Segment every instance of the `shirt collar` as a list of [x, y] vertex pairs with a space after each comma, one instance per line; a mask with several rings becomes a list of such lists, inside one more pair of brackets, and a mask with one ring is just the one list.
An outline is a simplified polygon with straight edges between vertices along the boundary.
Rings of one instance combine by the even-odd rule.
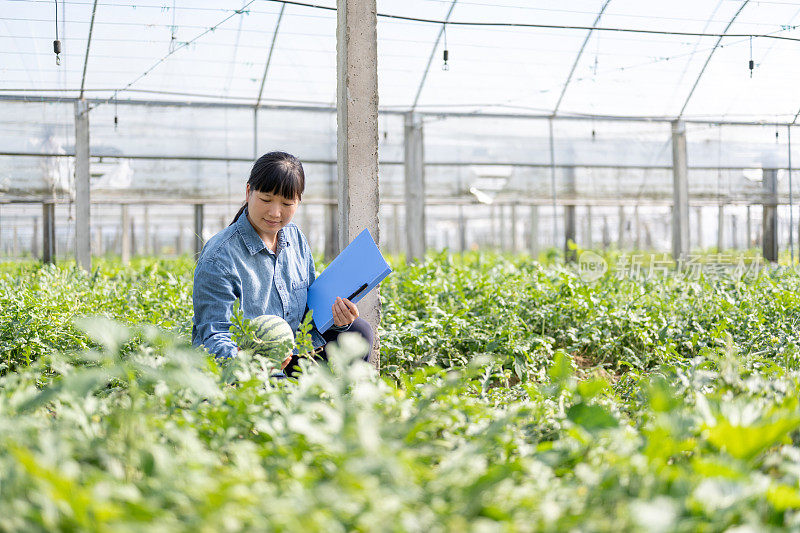
[[[254, 255], [265, 249], [272, 254], [274, 253], [268, 249], [251, 224], [247, 216], [247, 208], [236, 222], [238, 231], [242, 238], [244, 243], [251, 255]], [[290, 244], [287, 239], [283, 227], [277, 234], [278, 246], [276, 252], [281, 249], [289, 246]]]

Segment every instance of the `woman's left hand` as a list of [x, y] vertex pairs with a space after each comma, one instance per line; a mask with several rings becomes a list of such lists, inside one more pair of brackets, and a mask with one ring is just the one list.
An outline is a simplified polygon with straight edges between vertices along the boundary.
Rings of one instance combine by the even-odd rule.
[[345, 326], [351, 324], [359, 316], [359, 312], [357, 306], [349, 300], [338, 297], [332, 307], [332, 312], [335, 326]]

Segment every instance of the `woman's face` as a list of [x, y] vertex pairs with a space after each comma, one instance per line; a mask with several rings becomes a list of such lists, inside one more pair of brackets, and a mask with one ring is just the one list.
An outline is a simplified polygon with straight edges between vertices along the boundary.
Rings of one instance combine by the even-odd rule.
[[252, 189], [248, 183], [246, 190], [246, 199], [248, 207], [248, 218], [259, 235], [274, 238], [278, 231], [291, 221], [299, 204], [299, 199], [288, 199], [276, 194], [257, 191]]

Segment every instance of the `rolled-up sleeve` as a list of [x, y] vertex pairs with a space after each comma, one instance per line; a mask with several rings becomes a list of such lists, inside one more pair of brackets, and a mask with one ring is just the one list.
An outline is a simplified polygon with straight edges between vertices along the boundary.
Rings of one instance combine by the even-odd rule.
[[241, 282], [236, 275], [226, 269], [215, 260], [208, 260], [198, 263], [194, 275], [193, 301], [194, 317], [192, 341], [194, 346], [204, 345], [215, 356], [224, 358], [236, 356], [238, 348], [231, 338], [230, 331], [232, 311], [235, 300], [241, 297]]

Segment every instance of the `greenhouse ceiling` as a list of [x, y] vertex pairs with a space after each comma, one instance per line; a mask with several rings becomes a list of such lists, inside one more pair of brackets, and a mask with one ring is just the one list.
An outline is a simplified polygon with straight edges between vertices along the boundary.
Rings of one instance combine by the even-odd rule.
[[[599, 116], [797, 123], [800, 107], [800, 2], [723, 0], [572, 0], [565, 2], [531, 0], [377, 0], [379, 104], [383, 111], [490, 113], [553, 116]], [[330, 107], [336, 104], [336, 1], [328, 0], [310, 2], [142, 0], [0, 0], [0, 100], [86, 98], [111, 102], [119, 100], [222, 103], [256, 106], [289, 105]], [[62, 46], [59, 65], [52, 49], [57, 30]]]

